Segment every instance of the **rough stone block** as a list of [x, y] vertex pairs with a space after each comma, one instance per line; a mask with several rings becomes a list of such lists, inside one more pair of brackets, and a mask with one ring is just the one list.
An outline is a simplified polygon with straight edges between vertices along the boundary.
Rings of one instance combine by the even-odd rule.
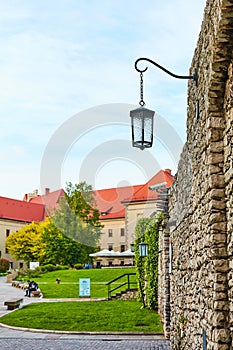
[[231, 337], [230, 332], [228, 329], [214, 329], [213, 332], [213, 340], [216, 342], [229, 343], [231, 341]]
[[223, 259], [219, 259], [217, 260], [213, 260], [213, 264], [215, 269], [215, 271], [220, 272], [228, 272], [229, 270], [229, 264], [228, 260]]

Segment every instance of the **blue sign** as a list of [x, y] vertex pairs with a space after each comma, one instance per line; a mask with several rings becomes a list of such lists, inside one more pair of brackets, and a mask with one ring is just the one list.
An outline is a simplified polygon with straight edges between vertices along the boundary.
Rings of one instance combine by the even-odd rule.
[[80, 278], [79, 281], [79, 296], [82, 297], [90, 297], [90, 278]]

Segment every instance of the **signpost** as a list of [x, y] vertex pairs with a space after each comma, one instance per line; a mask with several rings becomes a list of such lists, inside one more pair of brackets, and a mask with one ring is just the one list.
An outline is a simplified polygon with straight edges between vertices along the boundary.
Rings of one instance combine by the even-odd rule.
[[90, 297], [90, 278], [80, 278], [79, 281], [79, 296], [82, 297]]

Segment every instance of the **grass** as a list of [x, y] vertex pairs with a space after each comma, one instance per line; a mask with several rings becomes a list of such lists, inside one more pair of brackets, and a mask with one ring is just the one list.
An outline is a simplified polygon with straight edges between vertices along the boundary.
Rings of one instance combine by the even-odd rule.
[[[134, 273], [136, 269], [132, 268], [127, 268], [117, 269], [111, 268], [113, 269], [100, 269], [78, 270], [60, 270], [46, 273], [41, 275], [35, 279], [39, 285], [42, 292], [44, 298], [75, 298], [79, 297], [79, 278], [90, 278], [91, 284], [91, 298], [106, 298], [108, 295], [108, 291], [106, 283], [125, 273]], [[127, 277], [124, 277], [124, 280], [116, 281], [114, 285], [116, 286], [122, 283], [127, 281]], [[131, 276], [130, 281], [136, 282], [136, 276]], [[60, 284], [56, 284], [56, 278], [60, 278], [61, 281]], [[127, 285], [117, 290], [117, 292], [126, 289]], [[28, 279], [25, 277], [25, 281]]]
[[90, 332], [128, 332], [161, 333], [163, 331], [159, 316], [156, 312], [145, 309], [141, 309], [141, 304], [136, 301], [103, 301], [63, 302], [59, 302], [32, 304], [1, 317], [1, 322], [5, 324], [14, 326], [39, 329], [71, 331]]

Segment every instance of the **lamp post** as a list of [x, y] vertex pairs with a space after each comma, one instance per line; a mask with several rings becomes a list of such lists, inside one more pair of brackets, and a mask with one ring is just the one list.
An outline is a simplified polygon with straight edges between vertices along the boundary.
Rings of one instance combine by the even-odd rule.
[[135, 61], [135, 68], [140, 74], [140, 96], [141, 98], [139, 103], [140, 107], [134, 110], [130, 111], [131, 122], [132, 134], [132, 146], [139, 148], [142, 150], [152, 147], [153, 141], [153, 128], [154, 120], [153, 122], [155, 112], [144, 107], [145, 103], [143, 99], [143, 73], [149, 68], [140, 69], [137, 64], [141, 61], [147, 61], [171, 76], [178, 79], [192, 79], [197, 86], [197, 73], [195, 68], [193, 74], [194, 75], [190, 75], [184, 76], [178, 75], [171, 72], [162, 66], [152, 60], [148, 58], [143, 57], [139, 58]]
[[[141, 242], [138, 244], [139, 250], [139, 256], [142, 258], [147, 257], [148, 253], [148, 244], [145, 242]], [[140, 290], [142, 298], [143, 305], [144, 309], [146, 307], [145, 296], [143, 288], [139, 277], [139, 282]]]

